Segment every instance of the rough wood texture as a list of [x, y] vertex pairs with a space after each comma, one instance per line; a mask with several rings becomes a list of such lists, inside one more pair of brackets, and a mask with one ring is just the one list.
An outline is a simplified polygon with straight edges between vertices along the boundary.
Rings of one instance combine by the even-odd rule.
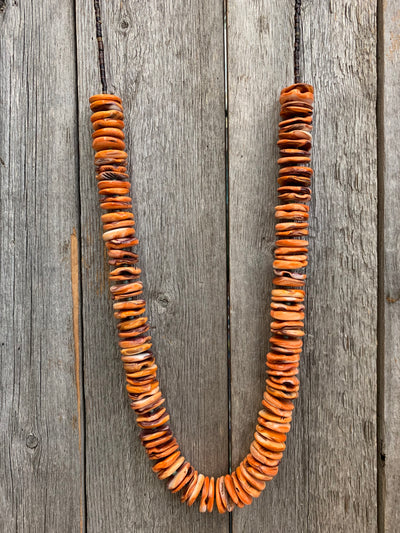
[[398, 3], [394, 1], [383, 2], [382, 24], [384, 29], [382, 59], [384, 71], [381, 85], [383, 102], [382, 115], [383, 136], [381, 140], [384, 150], [381, 154], [383, 167], [384, 201], [382, 246], [384, 246], [384, 277], [383, 281], [384, 331], [382, 338], [384, 342], [384, 402], [382, 442], [380, 451], [384, 469], [382, 513], [386, 532], [398, 531], [400, 516], [400, 372], [399, 360], [400, 348], [400, 302], [399, 275], [400, 249], [398, 212], [400, 192], [399, 174], [400, 170], [400, 161], [398, 149], [392, 149], [397, 145], [400, 131], [398, 120], [400, 115], [399, 84], [400, 62], [399, 58], [400, 44], [400, 9]]
[[[288, 448], [278, 477], [259, 501], [233, 517], [234, 531], [325, 531], [376, 531], [376, 509], [376, 292], [376, 140], [375, 3], [371, 1], [354, 3], [341, 0], [334, 2], [305, 1], [303, 12], [305, 81], [314, 84], [316, 93], [313, 162], [315, 175], [307, 309], [307, 338], [302, 362], [300, 398], [297, 403], [293, 430], [288, 439]], [[277, 149], [278, 98], [280, 89], [293, 81], [291, 52], [286, 46], [292, 27], [292, 2], [256, 2], [249, 8], [247, 1], [230, 1], [228, 26], [230, 122], [230, 233], [235, 236], [231, 248], [233, 456], [236, 465], [248, 448], [264, 381], [264, 360], [269, 319], [267, 312], [269, 297], [272, 256], [273, 207], [276, 203]]]
[[[231, 237], [230, 256], [230, 286], [231, 320], [233, 469], [248, 452], [252, 441], [265, 383], [265, 355], [267, 351], [269, 334], [269, 297], [273, 274], [272, 270], [274, 235], [274, 207], [277, 203], [276, 187], [278, 150], [276, 145], [278, 132], [280, 90], [292, 81], [293, 26], [287, 16], [294, 13], [292, 0], [269, 2], [231, 1], [228, 13], [229, 132], [230, 232]], [[306, 468], [300, 459], [305, 455], [303, 438], [291, 445], [295, 437], [291, 433], [287, 452], [277, 478], [267, 486], [261, 497], [248, 508], [234, 512], [233, 523], [235, 532], [248, 531], [257, 532], [294, 530], [289, 527], [295, 523], [299, 531], [306, 531], [304, 506], [287, 505], [288, 502], [301, 501], [305, 488], [302, 482], [306, 476]], [[298, 407], [294, 428], [303, 426]], [[293, 477], [293, 466], [296, 470], [297, 486]]]
[[[153, 346], [159, 362], [161, 385], [167, 399], [172, 424], [184, 454], [196, 467], [215, 476], [228, 470], [227, 415], [227, 383], [225, 205], [223, 17], [223, 4], [212, 0], [150, 3], [116, 1], [103, 3], [103, 14], [109, 87], [123, 97], [127, 139], [138, 235], [141, 242], [138, 248], [152, 326]], [[79, 85], [82, 212], [84, 355], [87, 437], [86, 442], [88, 531], [157, 532], [228, 530], [228, 516], [200, 516], [197, 505], [190, 509], [180, 503], [155, 476], [138, 438], [138, 433], [124, 387], [106, 275], [108, 266], [104, 257], [89, 124], [88, 97], [99, 90], [95, 50], [92, 3], [78, 12]]]
[[1, 437], [0, 530], [6, 532], [79, 531], [84, 521], [80, 484], [80, 429], [81, 419], [79, 373], [79, 328], [73, 328], [73, 318], [79, 327], [79, 307], [73, 312], [71, 273], [73, 269], [76, 290], [78, 256], [71, 263], [71, 239], [76, 249], [79, 226], [77, 179], [76, 94], [74, 43], [74, 17], [71, 3], [58, 5], [48, 0], [35, 4], [22, 0], [18, 2], [0, 2], [1, 45], [0, 50], [0, 120], [1, 238], [0, 246], [1, 386]]
[[[204, 516], [180, 503], [154, 475], [140, 442], [125, 390], [110, 302], [91, 145], [88, 96], [100, 91], [92, 0], [61, 3], [0, 0], [0, 180], [1, 446], [0, 531], [39, 532], [229, 532], [228, 516]], [[301, 388], [287, 450], [278, 475], [252, 507], [233, 512], [233, 533], [394, 532], [398, 531], [400, 479], [399, 263], [398, 210], [400, 164], [398, 154], [400, 11], [395, 1], [303, 0], [304, 80], [314, 84], [316, 93], [313, 162], [315, 173], [306, 327], [308, 333], [301, 368]], [[207, 474], [220, 475], [228, 470], [227, 317], [223, 0], [102, 1], [109, 90], [123, 96], [140, 256], [161, 380], [176, 433], [186, 457]], [[271, 285], [276, 194], [279, 91], [293, 80], [293, 0], [227, 0], [228, 15], [229, 127], [229, 209], [233, 467], [248, 452], [263, 388], [269, 323], [268, 308]], [[378, 361], [383, 374], [377, 378], [377, 248], [381, 261]], [[377, 235], [377, 119], [380, 126], [379, 159], [381, 234]], [[378, 80], [378, 118], [376, 112], [376, 42], [382, 54]], [[377, 450], [380, 454], [380, 495], [377, 491]], [[376, 404], [382, 417], [376, 441]], [[376, 27], [376, 10], [381, 14], [379, 33]]]
[[308, 291], [309, 333], [306, 350], [305, 383], [308, 398], [307, 415], [309, 446], [309, 529], [313, 531], [376, 531], [377, 516], [376, 493], [376, 393], [377, 301], [377, 255], [376, 104], [376, 2], [371, 0], [356, 3], [341, 0], [329, 3], [310, 2], [304, 14], [305, 48], [311, 50], [310, 61], [306, 62], [306, 78], [313, 79], [318, 97], [314, 139], [315, 155], [314, 211], [316, 215], [311, 265], [309, 271], [311, 283]]

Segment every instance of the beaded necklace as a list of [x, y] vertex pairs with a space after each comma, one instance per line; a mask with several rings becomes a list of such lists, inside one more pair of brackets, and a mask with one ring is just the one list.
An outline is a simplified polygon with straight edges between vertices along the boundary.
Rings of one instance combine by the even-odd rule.
[[300, 82], [299, 67], [300, 45], [300, 18], [301, 0], [295, 0], [294, 84], [283, 89], [280, 96], [279, 159], [278, 195], [280, 203], [275, 209], [276, 233], [273, 288], [271, 294], [271, 327], [270, 350], [266, 357], [267, 373], [266, 386], [250, 451], [234, 471], [216, 478], [199, 473], [182, 454], [169, 424], [170, 419], [157, 377], [157, 369], [145, 308], [138, 256], [131, 248], [139, 244], [135, 234], [133, 214], [124, 138], [124, 116], [121, 98], [107, 92], [99, 0], [94, 0], [102, 93], [90, 98], [93, 143], [97, 183], [100, 196], [100, 206], [105, 212], [101, 217], [103, 224], [103, 237], [112, 269], [109, 275], [114, 312], [117, 324], [121, 357], [126, 375], [126, 385], [131, 407], [135, 411], [137, 424], [141, 429], [140, 438], [159, 479], [166, 480], [170, 492], [180, 492], [182, 501], [191, 506], [198, 500], [200, 512], [210, 512], [215, 508], [221, 513], [251, 504], [277, 473], [290, 427], [294, 405], [292, 400], [296, 398], [299, 390], [298, 369], [304, 334], [305, 267], [308, 259], [308, 226], [311, 177], [314, 171], [310, 168], [312, 139], [313, 87]]

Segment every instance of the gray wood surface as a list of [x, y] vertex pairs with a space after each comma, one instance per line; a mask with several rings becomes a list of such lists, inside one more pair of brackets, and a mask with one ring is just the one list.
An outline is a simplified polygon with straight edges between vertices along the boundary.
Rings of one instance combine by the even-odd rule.
[[398, 531], [400, 518], [400, 369], [399, 361], [400, 353], [400, 299], [399, 276], [400, 247], [398, 214], [399, 210], [400, 186], [399, 178], [400, 168], [399, 152], [395, 148], [400, 131], [398, 120], [400, 113], [400, 104], [399, 100], [400, 90], [399, 78], [400, 66], [399, 54], [400, 48], [400, 10], [397, 2], [391, 0], [383, 3], [382, 23], [384, 31], [381, 50], [383, 67], [381, 89], [382, 107], [381, 105], [383, 134], [382, 143], [383, 150], [381, 154], [383, 170], [382, 181], [384, 201], [381, 205], [383, 224], [380, 244], [384, 249], [383, 303], [384, 307], [382, 342], [384, 353], [380, 353], [384, 367], [384, 389], [381, 394], [384, 408], [382, 423], [380, 458], [383, 465], [382, 474], [382, 526], [387, 531]]
[[79, 379], [79, 330], [73, 328], [73, 322], [79, 326], [79, 303], [74, 314], [72, 293], [79, 296], [79, 282], [77, 246], [79, 239], [79, 212], [77, 182], [76, 94], [74, 20], [72, 2], [57, 5], [48, 0], [35, 4], [26, 0], [18, 2], [0, 2], [0, 44], [0, 176], [1, 228], [0, 257], [1, 419], [0, 532], [79, 531], [84, 524], [81, 476], [80, 425], [82, 421]]
[[[161, 384], [171, 416], [171, 423], [185, 457], [201, 471], [216, 476], [228, 471], [226, 294], [225, 207], [223, 4], [214, 0], [126, 3], [115, 1], [104, 3], [103, 13], [110, 91], [115, 90], [123, 99], [134, 203], [140, 244], [138, 248], [153, 335], [153, 348], [158, 360]], [[88, 97], [99, 91], [95, 49], [92, 2], [77, 7], [78, 36], [80, 151], [81, 167], [84, 352], [86, 415], [86, 454], [88, 530], [94, 532], [122, 532], [228, 531], [229, 516], [200, 516], [197, 505], [189, 509], [157, 479], [140, 443], [134, 415], [129, 408], [118, 350], [107, 279], [108, 266], [104, 256], [90, 133]]]
[[[303, 0], [304, 79], [315, 86], [314, 170], [305, 347], [301, 367], [301, 387], [287, 449], [278, 475], [256, 502], [231, 516], [205, 515], [180, 503], [155, 476], [138, 438], [139, 432], [128, 404], [110, 300], [91, 144], [89, 96], [100, 91], [92, 0], [59, 3], [0, 0], [0, 317], [0, 414], [0, 532], [177, 533], [206, 532], [261, 533], [397, 532], [400, 515], [400, 413], [398, 243], [399, 156], [398, 151], [400, 12], [395, 1]], [[232, 395], [232, 467], [236, 467], [249, 448], [264, 387], [275, 221], [279, 92], [293, 81], [293, 0], [228, 0], [229, 223], [226, 227], [223, 0], [101, 1], [109, 90], [123, 97], [128, 152], [138, 236], [140, 260], [161, 384], [171, 415], [171, 423], [185, 456], [201, 471], [216, 476], [228, 472], [227, 255], [229, 250]]]
[[[275, 0], [272, 4], [268, 2], [252, 3], [250, 10], [248, 2], [231, 0], [228, 15], [229, 117], [230, 247], [231, 354], [232, 360], [232, 423], [233, 469], [249, 451], [265, 386], [265, 356], [268, 350], [270, 293], [273, 274], [272, 267], [275, 232], [274, 207], [277, 203], [277, 143], [279, 115], [279, 97], [281, 89], [291, 83], [293, 78], [292, 57], [293, 48], [292, 1]], [[268, 484], [262, 495], [248, 508], [235, 512], [233, 518], [233, 532], [306, 531], [306, 515], [304, 511], [305, 485], [307, 469], [302, 459], [306, 453], [307, 441], [301, 438], [295, 441], [293, 433], [289, 437], [288, 449], [276, 480]], [[300, 398], [292, 431], [305, 427], [299, 404], [304, 398]], [[301, 505], [292, 505], [297, 500]]]
[[376, 531], [377, 510], [376, 497], [376, 418], [377, 278], [377, 178], [376, 87], [376, 2], [369, 0], [357, 3], [341, 0], [329, 3], [311, 2], [304, 13], [305, 49], [311, 50], [310, 60], [305, 62], [307, 79], [314, 79], [317, 96], [317, 109], [314, 138], [315, 156], [314, 210], [316, 217], [309, 275], [308, 305], [309, 321], [304, 382], [308, 397], [306, 406], [309, 446], [308, 466], [309, 484], [308, 522], [311, 531]]
[[[297, 401], [293, 427], [279, 474], [258, 501], [233, 516], [234, 531], [353, 532], [376, 531], [376, 373], [376, 295], [377, 291], [376, 260], [376, 141], [375, 2], [304, 2], [303, 16], [305, 80], [316, 87], [313, 162], [315, 171], [311, 223], [311, 237], [307, 307], [307, 336], [302, 360], [300, 397]], [[256, 2], [249, 7], [247, 1], [230, 1], [228, 27], [229, 49], [230, 185], [231, 280], [233, 452], [234, 467], [248, 451], [258, 410], [261, 404], [269, 323], [269, 299], [273, 242], [273, 208], [276, 203], [278, 101], [280, 89], [292, 83], [292, 2]]]

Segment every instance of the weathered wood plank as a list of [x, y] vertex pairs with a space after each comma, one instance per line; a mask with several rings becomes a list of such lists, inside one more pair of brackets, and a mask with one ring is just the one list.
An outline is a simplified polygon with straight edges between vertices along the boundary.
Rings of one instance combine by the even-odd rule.
[[[269, 312], [268, 308], [271, 285], [274, 235], [274, 207], [276, 203], [277, 149], [276, 145], [279, 115], [279, 91], [292, 79], [292, 23], [288, 17], [292, 12], [293, 2], [289, 0], [269, 2], [249, 2], [230, 0], [228, 7], [229, 146], [230, 264], [232, 398], [233, 468], [237, 466], [249, 450], [265, 385], [265, 356], [268, 345]], [[249, 531], [255, 532], [284, 531], [295, 523], [299, 531], [306, 531], [302, 510], [285, 505], [285, 513], [280, 512], [284, 505], [279, 502], [300, 500], [305, 489], [293, 481], [293, 464], [299, 479], [305, 479], [305, 469], [299, 460], [303, 453], [303, 446], [289, 446], [289, 450], [277, 479], [265, 489], [263, 495], [248, 508], [235, 511], [233, 519], [234, 532]], [[298, 418], [294, 424], [302, 424]]]
[[[376, 260], [376, 139], [375, 2], [338, 0], [333, 2], [304, 1], [305, 80], [314, 84], [316, 94], [313, 163], [315, 174], [307, 308], [307, 336], [300, 375], [302, 384], [287, 450], [278, 476], [258, 501], [233, 516], [234, 531], [270, 531], [355, 531], [376, 531], [376, 510], [376, 295], [377, 291]], [[279, 90], [293, 81], [291, 38], [293, 2], [258, 2], [249, 7], [247, 2], [230, 0], [228, 36], [230, 90], [230, 213], [231, 251], [233, 454], [235, 465], [248, 450], [264, 383], [264, 359], [269, 320], [268, 311], [271, 272], [276, 176], [278, 104]]]
[[371, 0], [355, 2], [341, 1], [327, 3], [311, 2], [305, 12], [305, 50], [311, 50], [310, 60], [305, 62], [307, 79], [313, 79], [317, 93], [314, 151], [315, 182], [313, 211], [316, 215], [308, 294], [309, 324], [305, 371], [310, 380], [304, 384], [308, 394], [308, 435], [310, 442], [309, 477], [310, 490], [309, 521], [314, 531], [377, 531], [376, 485], [376, 420], [377, 260], [376, 45], [376, 2]]
[[384, 211], [379, 214], [383, 217], [383, 239], [381, 243], [384, 248], [384, 334], [381, 338], [384, 342], [384, 392], [383, 441], [381, 449], [384, 471], [383, 487], [384, 505], [382, 509], [385, 531], [390, 532], [397, 531], [400, 519], [400, 370], [399, 362], [400, 346], [400, 303], [399, 275], [400, 251], [398, 209], [398, 200], [400, 196], [400, 159], [397, 147], [400, 130], [397, 119], [400, 115], [399, 89], [400, 61], [399, 57], [400, 43], [400, 9], [397, 2], [390, 0], [383, 3], [383, 54], [381, 58], [383, 69], [381, 83], [383, 104], [382, 111], [383, 137], [381, 141], [384, 148], [382, 155], [384, 185]]
[[[79, 531], [84, 521], [83, 490], [80, 486], [81, 472], [80, 432], [81, 416], [79, 376], [79, 280], [77, 248], [79, 221], [77, 180], [76, 97], [73, 2], [56, 3], [46, 0], [38, 3], [22, 0], [18, 2], [1, 2], [0, 17], [1, 44], [0, 49], [0, 120], [1, 238], [0, 246], [1, 386], [1, 434], [0, 457], [2, 477], [0, 493], [0, 530], [6, 532]], [[75, 296], [75, 314], [73, 310], [73, 291]]]
[[[161, 383], [171, 414], [172, 424], [185, 456], [199, 469], [215, 476], [227, 470], [227, 391], [224, 120], [223, 19], [222, 2], [207, 0], [187, 2], [114, 2], [102, 2], [109, 89], [123, 97], [128, 147], [141, 259], [155, 350], [159, 361]], [[108, 266], [104, 257], [90, 137], [88, 97], [99, 90], [92, 4], [77, 6], [78, 34], [82, 213], [84, 346], [87, 443], [88, 531], [105, 531], [228, 531], [228, 516], [200, 516], [197, 508], [187, 509], [155, 476], [139, 441], [133, 415], [128, 406], [107, 286]]]

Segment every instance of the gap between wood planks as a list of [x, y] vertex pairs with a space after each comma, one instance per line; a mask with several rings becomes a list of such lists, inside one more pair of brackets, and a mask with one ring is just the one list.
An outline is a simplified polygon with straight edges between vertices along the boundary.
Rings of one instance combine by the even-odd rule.
[[385, 199], [384, 194], [385, 162], [384, 112], [384, 0], [377, 0], [377, 12], [376, 33], [377, 37], [376, 58], [377, 91], [376, 114], [377, 144], [377, 256], [378, 265], [377, 302], [378, 307], [377, 314], [377, 431], [376, 437], [377, 441], [377, 528], [378, 533], [385, 533], [385, 495], [386, 491], [385, 468], [385, 429], [384, 425], [385, 407], [385, 297], [385, 268], [384, 215]]
[[[76, 386], [77, 404], [79, 451], [80, 457], [82, 457], [82, 434], [84, 430], [82, 427], [82, 418], [81, 414], [82, 410], [81, 393], [81, 369], [80, 346], [80, 338], [79, 334], [80, 326], [80, 282], [79, 247], [76, 228], [74, 227], [70, 237], [70, 251], [71, 273], [72, 307], [73, 331], [75, 362], [75, 376]], [[83, 532], [84, 518], [84, 499], [83, 495], [84, 489], [81, 482], [80, 487], [80, 531]]]
[[[229, 203], [229, 120], [228, 73], [228, 47], [227, 24], [228, 13], [227, 8], [228, 0], [223, 0], [223, 43], [224, 65], [224, 93], [225, 115], [225, 211], [226, 245], [226, 281], [227, 293], [226, 297], [227, 309], [227, 375], [228, 409], [228, 463], [229, 473], [232, 473], [232, 414], [231, 387], [231, 353], [230, 320], [231, 316], [230, 311], [230, 240]], [[229, 533], [232, 533], [233, 527], [232, 513], [228, 513], [229, 519]]]
[[[73, 304], [73, 324], [75, 355], [75, 369], [77, 393], [77, 401], [79, 432], [80, 478], [80, 533], [87, 532], [87, 505], [86, 482], [86, 420], [84, 374], [83, 318], [83, 313], [81, 304], [82, 284], [82, 275], [81, 262], [82, 258], [81, 247], [81, 219], [82, 215], [81, 202], [80, 175], [79, 120], [78, 77], [78, 50], [77, 1], [73, 0], [73, 19], [75, 31], [74, 46], [75, 72], [76, 89], [75, 93], [76, 125], [76, 144], [77, 162], [76, 167], [78, 214], [78, 230], [74, 228], [71, 237], [71, 273]], [[74, 298], [74, 293], [77, 300], [77, 306]]]

